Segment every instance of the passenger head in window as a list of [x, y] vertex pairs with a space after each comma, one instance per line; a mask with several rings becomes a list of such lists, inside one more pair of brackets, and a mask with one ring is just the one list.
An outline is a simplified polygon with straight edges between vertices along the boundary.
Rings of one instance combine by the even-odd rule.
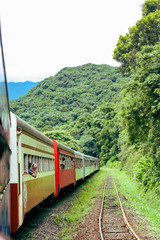
[[26, 171], [24, 171], [24, 173], [28, 173], [29, 174], [33, 177], [36, 178], [37, 176], [37, 171], [36, 173], [37, 168], [37, 164], [33, 163], [35, 164], [32, 164], [30, 168], [29, 167], [28, 172]]
[[65, 165], [64, 164], [60, 164], [60, 169], [64, 169], [65, 167]]

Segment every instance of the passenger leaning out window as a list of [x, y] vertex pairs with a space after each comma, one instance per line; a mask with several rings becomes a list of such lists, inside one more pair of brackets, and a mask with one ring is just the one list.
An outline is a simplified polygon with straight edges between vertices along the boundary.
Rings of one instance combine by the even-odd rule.
[[33, 177], [36, 178], [37, 176], [37, 171], [36, 173], [37, 168], [37, 164], [33, 163], [35, 164], [32, 164], [28, 171], [24, 171], [24, 173], [29, 174]]

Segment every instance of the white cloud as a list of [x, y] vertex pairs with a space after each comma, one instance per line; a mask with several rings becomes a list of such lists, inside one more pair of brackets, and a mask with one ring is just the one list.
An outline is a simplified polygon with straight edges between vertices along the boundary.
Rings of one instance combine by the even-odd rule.
[[32, 81], [38, 81], [42, 80], [46, 77], [56, 74], [60, 69], [64, 67], [81, 65], [89, 62], [99, 64], [119, 65], [112, 59], [112, 55], [120, 34], [123, 35], [127, 32], [129, 27], [135, 25], [136, 21], [141, 18], [141, 9], [140, 5], [145, 2], [142, 0], [80, 0], [7, 0], [0, 1], [3, 41], [6, 65], [8, 80], [19, 81], [31, 80]]

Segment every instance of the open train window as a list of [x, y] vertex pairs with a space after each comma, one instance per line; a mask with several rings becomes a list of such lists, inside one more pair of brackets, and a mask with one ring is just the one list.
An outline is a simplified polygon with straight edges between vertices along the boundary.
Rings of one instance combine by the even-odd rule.
[[82, 159], [76, 158], [75, 163], [75, 168], [80, 169], [82, 168]]
[[28, 155], [26, 154], [24, 154], [24, 171], [28, 171]]
[[62, 154], [60, 154], [59, 158], [60, 170], [67, 169], [74, 169], [74, 158], [70, 156]]
[[40, 172], [49, 171], [53, 171], [54, 169], [54, 159], [50, 158], [44, 158], [39, 156], [24, 154], [24, 171], [28, 171], [29, 167], [29, 163], [34, 164], [32, 163], [36, 163], [37, 165], [37, 171]]

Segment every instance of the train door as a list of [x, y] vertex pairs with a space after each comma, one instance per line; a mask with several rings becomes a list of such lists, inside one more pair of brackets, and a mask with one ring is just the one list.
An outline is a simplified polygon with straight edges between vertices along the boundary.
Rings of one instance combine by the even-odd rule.
[[1, 25], [0, 28], [0, 239], [2, 235], [6, 237], [10, 235], [10, 188], [9, 184], [10, 174], [10, 158], [9, 139], [10, 117], [9, 112], [9, 106], [8, 91], [4, 61], [3, 50], [1, 32]]

